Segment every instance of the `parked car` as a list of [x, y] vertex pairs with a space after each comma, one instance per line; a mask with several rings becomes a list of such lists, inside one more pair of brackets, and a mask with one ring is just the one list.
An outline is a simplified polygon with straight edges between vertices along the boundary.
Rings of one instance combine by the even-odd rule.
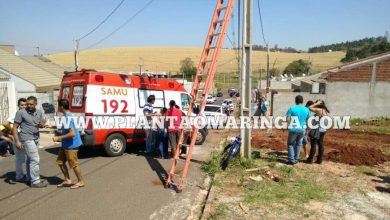
[[222, 91], [220, 91], [217, 93], [217, 97], [223, 97], [223, 95]]
[[225, 99], [222, 104], [222, 107], [230, 107], [233, 111], [234, 107], [234, 104], [232, 99]]
[[228, 94], [231, 94], [233, 92], [237, 92], [237, 90], [236, 89], [232, 87], [233, 88], [229, 88], [228, 90]]
[[[206, 116], [206, 118], [213, 117], [214, 117], [215, 121], [215, 122], [219, 122], [219, 120], [222, 120], [222, 123], [225, 124], [227, 120], [227, 115], [226, 115], [223, 107], [218, 105], [206, 105], [204, 111], [204, 116]], [[223, 127], [218, 127], [219, 123], [215, 125], [211, 124], [210, 123], [211, 128], [216, 129], [221, 128]]]
[[207, 98], [206, 102], [207, 104], [211, 104], [215, 102], [216, 100], [214, 96], [208, 95]]

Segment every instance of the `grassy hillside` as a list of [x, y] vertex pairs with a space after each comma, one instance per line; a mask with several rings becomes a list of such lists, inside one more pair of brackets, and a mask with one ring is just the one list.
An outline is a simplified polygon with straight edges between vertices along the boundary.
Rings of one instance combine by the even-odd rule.
[[[190, 57], [197, 66], [202, 50], [201, 48], [148, 47], [131, 47], [127, 48], [113, 48], [90, 50], [80, 52], [79, 63], [82, 68], [91, 68], [99, 70], [122, 71], [139, 71], [140, 58], [142, 58], [144, 66], [142, 70], [173, 72], [177, 72], [180, 67], [180, 61], [186, 57]], [[282, 70], [292, 61], [300, 59], [310, 60], [312, 62], [314, 71], [320, 71], [338, 65], [341, 58], [345, 56], [345, 52], [319, 53], [293, 53], [271, 52], [270, 57], [270, 67], [272, 67], [275, 61], [275, 67]], [[217, 72], [230, 72], [237, 71], [238, 66], [236, 57], [237, 51], [230, 49], [223, 49], [218, 65]], [[70, 67], [74, 66], [73, 53], [60, 53], [46, 56], [56, 63], [65, 65]], [[257, 71], [260, 64], [265, 70], [266, 64], [266, 52], [260, 51], [253, 51], [253, 71]]]

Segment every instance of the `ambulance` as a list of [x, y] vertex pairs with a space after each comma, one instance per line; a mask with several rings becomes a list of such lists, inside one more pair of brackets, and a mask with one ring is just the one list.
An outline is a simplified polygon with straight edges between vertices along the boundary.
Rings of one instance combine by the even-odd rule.
[[[68, 99], [70, 106], [70, 110], [76, 118], [77, 115], [84, 118], [95, 117], [115, 118], [119, 120], [130, 118], [136, 118], [136, 116], [143, 116], [143, 108], [149, 95], [155, 95], [156, 100], [153, 106], [155, 111], [159, 111], [163, 106], [168, 108], [170, 100], [174, 100], [181, 110], [186, 114], [190, 103], [190, 96], [181, 84], [175, 80], [169, 79], [103, 72], [99, 72], [94, 70], [82, 69], [83, 70], [72, 72], [65, 72], [60, 87], [58, 99]], [[102, 127], [96, 128], [93, 123], [87, 123], [85, 128], [80, 130], [84, 146], [94, 146], [103, 147], [108, 156], [117, 156], [123, 154], [126, 148], [126, 143], [145, 143], [145, 134], [144, 129], [134, 128], [126, 126], [121, 127], [117, 125], [109, 127]], [[196, 144], [201, 144], [205, 141], [207, 134], [207, 128], [199, 129], [197, 137]]]

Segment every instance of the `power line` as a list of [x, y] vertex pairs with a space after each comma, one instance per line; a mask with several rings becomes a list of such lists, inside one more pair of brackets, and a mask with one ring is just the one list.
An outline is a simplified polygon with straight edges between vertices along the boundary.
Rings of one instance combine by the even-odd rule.
[[261, 13], [260, 4], [260, 0], [257, 1], [258, 5], [257, 3], [258, 8], [260, 23], [261, 27], [262, 37], [265, 44], [267, 47], [268, 43], [266, 41], [264, 33], [262, 18]]
[[115, 12], [122, 4], [125, 0], [122, 0], [104, 20], [100, 22], [97, 26], [87, 33], [78, 39], [78, 41], [80, 41], [91, 34], [95, 31], [110, 18]]
[[99, 41], [91, 45], [84, 49], [86, 50], [96, 46], [110, 37], [125, 26], [131, 21], [134, 19], [148, 7], [154, 0], [151, 0], [146, 4], [132, 16], [128, 19], [121, 25], [116, 29], [106, 36]]

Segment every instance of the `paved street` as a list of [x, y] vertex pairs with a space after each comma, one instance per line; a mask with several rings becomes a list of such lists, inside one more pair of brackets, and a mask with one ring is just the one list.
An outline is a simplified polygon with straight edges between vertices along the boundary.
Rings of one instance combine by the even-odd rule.
[[[171, 164], [171, 160], [164, 160], [147, 158], [139, 154], [139, 146], [128, 146], [128, 151], [121, 157], [106, 157], [102, 150], [90, 150], [80, 153], [80, 161], [82, 172], [86, 181], [86, 187], [75, 190], [67, 188], [59, 188], [55, 186], [62, 181], [62, 175], [55, 162], [58, 146], [51, 144], [49, 134], [42, 135], [43, 148], [40, 149], [41, 165], [40, 164], [42, 178], [47, 179], [50, 185], [46, 188], [40, 189], [33, 189], [24, 184], [12, 182], [15, 177], [13, 156], [0, 159], [0, 218], [9, 219], [110, 219], [183, 219], [189, 216], [204, 180], [205, 176], [200, 169], [200, 161], [207, 159], [211, 151], [219, 142], [219, 136], [210, 131], [207, 141], [201, 146], [196, 147], [193, 156], [194, 162], [191, 163], [186, 186], [183, 192], [179, 194], [170, 189], [164, 189], [160, 180]], [[76, 179], [72, 171], [71, 178]]]

